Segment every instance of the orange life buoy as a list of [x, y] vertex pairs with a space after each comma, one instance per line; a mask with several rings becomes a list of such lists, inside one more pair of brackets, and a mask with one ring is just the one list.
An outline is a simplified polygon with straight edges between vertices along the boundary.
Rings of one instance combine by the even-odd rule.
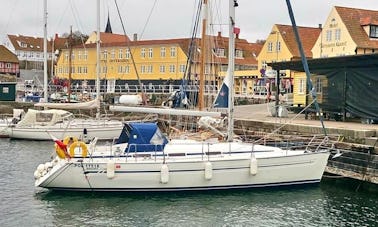
[[70, 156], [73, 157], [75, 156], [75, 151], [76, 147], [79, 147], [81, 151], [82, 156], [83, 158], [87, 157], [88, 151], [88, 149], [85, 143], [81, 141], [77, 141], [72, 144], [71, 145], [69, 148]]

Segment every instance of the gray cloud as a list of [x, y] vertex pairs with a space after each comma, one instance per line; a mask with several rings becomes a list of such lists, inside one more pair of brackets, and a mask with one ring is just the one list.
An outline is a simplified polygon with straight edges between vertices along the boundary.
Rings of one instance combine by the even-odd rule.
[[[145, 27], [143, 38], [148, 39], [181, 38], [190, 36], [197, 0], [157, 0], [148, 25], [146, 22], [155, 0], [117, 0], [126, 29], [127, 34], [131, 36], [134, 32], [140, 34]], [[273, 24], [291, 24], [287, 12], [286, 1], [272, 0], [259, 1], [255, 0], [239, 0], [239, 6], [236, 11], [237, 15], [236, 20], [237, 26], [241, 28], [241, 37], [253, 42], [257, 39], [265, 39]], [[50, 38], [54, 33], [62, 34], [68, 32], [71, 24], [73, 29], [88, 34], [96, 29], [96, 0], [48, 0], [48, 33]], [[0, 33], [1, 37], [7, 34], [21, 34], [33, 36], [43, 36], [43, 0], [28, 1], [18, 0], [11, 1], [7, 0], [0, 0]], [[378, 1], [374, 0], [357, 1], [353, 0], [319, 0], [315, 1], [301, 0], [291, 0], [297, 23], [301, 26], [317, 26], [324, 23], [333, 5], [378, 10]], [[114, 0], [101, 0], [101, 29], [104, 29], [108, 11], [111, 17], [113, 32], [122, 33], [121, 24], [115, 7]], [[213, 2], [216, 18], [221, 18], [214, 27], [214, 34], [219, 30], [226, 34], [227, 26], [218, 24], [226, 23], [228, 12], [228, 0], [208, 0]]]

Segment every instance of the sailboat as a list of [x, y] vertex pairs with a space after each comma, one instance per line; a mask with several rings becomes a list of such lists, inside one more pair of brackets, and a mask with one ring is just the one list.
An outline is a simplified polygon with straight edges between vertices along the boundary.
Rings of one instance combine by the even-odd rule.
[[244, 142], [233, 139], [232, 128], [232, 93], [233, 88], [231, 79], [233, 74], [234, 54], [234, 38], [233, 29], [235, 21], [235, 8], [237, 4], [235, 0], [229, 0], [230, 17], [229, 34], [229, 59], [228, 82], [224, 84], [227, 88], [222, 91], [228, 91], [228, 111], [230, 120], [227, 141], [210, 140], [200, 141], [189, 139], [167, 139], [155, 123], [126, 123], [116, 143], [109, 146], [98, 146], [95, 140], [88, 144], [78, 141], [68, 146], [60, 141], [56, 141], [57, 157], [50, 161], [40, 164], [34, 172], [35, 186], [55, 190], [96, 191], [180, 191], [203, 190], [232, 189], [320, 183], [329, 155], [328, 142], [326, 138], [317, 143], [312, 142], [300, 149], [281, 148]]
[[[39, 110], [29, 109], [24, 118], [19, 122], [4, 130], [9, 137], [15, 139], [40, 140], [51, 140], [52, 137], [60, 138], [64, 138], [68, 136], [85, 139], [95, 137], [100, 140], [111, 140], [117, 137], [122, 129], [123, 125], [122, 121], [108, 119], [104, 118], [100, 119], [100, 100], [99, 75], [100, 59], [99, 55], [100, 51], [100, 32], [99, 11], [97, 17], [98, 24], [97, 29], [97, 71], [96, 90], [97, 94], [95, 100], [82, 103], [48, 103], [47, 93], [47, 11], [46, 0], [44, 0], [44, 102], [34, 104], [36, 107], [53, 108], [48, 110]], [[65, 109], [79, 109], [84, 110], [93, 109], [97, 109], [97, 114], [96, 119], [90, 118], [75, 118], [73, 114]]]

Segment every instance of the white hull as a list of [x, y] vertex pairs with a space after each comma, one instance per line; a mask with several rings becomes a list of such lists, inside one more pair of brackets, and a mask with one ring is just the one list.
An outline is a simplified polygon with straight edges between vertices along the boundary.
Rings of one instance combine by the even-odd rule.
[[39, 140], [51, 140], [51, 135], [57, 138], [62, 139], [68, 136], [72, 137], [83, 138], [83, 132], [85, 128], [87, 131], [87, 138], [92, 138], [96, 137], [100, 140], [111, 140], [118, 137], [123, 127], [122, 122], [114, 122], [110, 124], [106, 123], [92, 121], [87, 124], [69, 124], [68, 126], [65, 124], [61, 124], [52, 126], [16, 127], [10, 127], [6, 130], [9, 137], [13, 139]]
[[[190, 156], [165, 156], [165, 162], [168, 168], [167, 181], [162, 184], [162, 168], [164, 161], [162, 155], [143, 157], [128, 156], [107, 158], [97, 157], [80, 159], [76, 158], [69, 160], [61, 160], [45, 175], [36, 180], [35, 185], [41, 187], [59, 190], [102, 191], [172, 191], [195, 190], [205, 190], [239, 188], [246, 188], [291, 185], [314, 183], [319, 183], [329, 156], [329, 152], [304, 153], [296, 152], [286, 155], [281, 154], [265, 155], [266, 152], [256, 153], [257, 161], [257, 174], [251, 174], [251, 152], [244, 153], [222, 154], [206, 156], [199, 154]], [[114, 177], [107, 165], [111, 159], [114, 164]], [[211, 164], [211, 177], [204, 172], [210, 171], [204, 166]]]

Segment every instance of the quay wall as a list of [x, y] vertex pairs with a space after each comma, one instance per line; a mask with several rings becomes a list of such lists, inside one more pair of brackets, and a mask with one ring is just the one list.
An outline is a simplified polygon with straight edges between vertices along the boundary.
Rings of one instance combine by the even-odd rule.
[[[342, 135], [332, 151], [325, 172], [329, 174], [355, 179], [363, 182], [367, 182], [378, 185], [378, 147], [377, 130], [371, 129], [331, 128], [326, 129], [328, 135]], [[300, 124], [288, 124], [284, 126], [278, 123], [247, 119], [243, 120], [239, 119], [235, 121], [236, 131], [241, 131], [262, 133], [262, 135], [272, 132], [280, 127], [278, 134], [287, 135], [318, 135], [323, 134], [323, 129], [319, 126]], [[343, 154], [338, 157], [337, 153]]]

